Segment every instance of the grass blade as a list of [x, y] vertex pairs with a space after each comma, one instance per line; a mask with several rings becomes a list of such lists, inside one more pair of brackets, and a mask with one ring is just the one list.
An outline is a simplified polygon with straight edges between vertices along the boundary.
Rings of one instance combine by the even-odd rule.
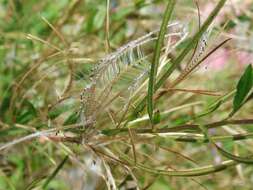
[[156, 43], [155, 51], [152, 62], [150, 72], [149, 82], [148, 91], [147, 102], [148, 100], [148, 112], [151, 123], [153, 123], [153, 111], [154, 105], [153, 100], [154, 88], [156, 81], [157, 70], [159, 63], [161, 52], [162, 47], [164, 39], [166, 32], [167, 26], [172, 14], [176, 1], [174, 0], [169, 0], [167, 6], [163, 19], [159, 34], [158, 39]]
[[60, 170], [64, 165], [68, 159], [69, 158], [67, 154], [65, 157], [57, 167], [54, 171], [47, 179], [43, 185], [43, 189], [45, 189], [48, 185], [58, 173]]
[[166, 80], [172, 73], [175, 69], [183, 60], [190, 51], [191, 49], [195, 47], [195, 45], [201, 37], [203, 34], [208, 28], [219, 12], [224, 5], [226, 1], [227, 0], [220, 0], [216, 7], [215, 8], [208, 17], [202, 26], [199, 30], [188, 43], [184, 49], [177, 58], [173, 61], [171, 66], [163, 75], [155, 86], [155, 90], [159, 89]]
[[230, 117], [236, 113], [242, 106], [245, 102], [244, 101], [249, 93], [253, 86], [253, 75], [252, 66], [250, 63], [246, 69], [245, 69], [244, 73], [241, 77], [237, 85], [237, 89], [233, 102], [233, 110], [231, 114], [230, 113]]
[[[154, 91], [154, 92], [160, 88], [166, 80], [172, 73], [175, 69], [183, 60], [190, 51], [191, 49], [195, 47], [195, 45], [201, 37], [205, 31], [206, 31], [221, 9], [224, 5], [226, 1], [227, 0], [220, 0], [219, 2], [214, 9], [210, 14], [202, 26], [198, 31], [192, 38], [188, 43], [180, 55], [174, 60], [172, 64], [166, 72], [160, 77], [159, 81], [155, 84]], [[137, 106], [134, 111], [134, 115], [138, 115], [145, 107], [146, 99], [148, 97], [144, 97]]]
[[224, 156], [228, 158], [237, 162], [248, 164], [253, 164], [253, 162], [252, 155], [247, 157], [243, 157], [234, 155], [230, 153], [227, 151], [226, 151], [218, 146], [217, 144], [214, 144], [219, 152]]
[[192, 169], [178, 170], [169, 170], [155, 169], [148, 166], [144, 164], [137, 163], [137, 165], [134, 165], [134, 161], [126, 155], [119, 152], [120, 157], [125, 160], [138, 169], [151, 173], [155, 174], [171, 176], [178, 176], [185, 177], [200, 176], [205, 175], [221, 171], [237, 164], [238, 164], [236, 161], [232, 160], [228, 160], [224, 161], [219, 164], [215, 165], [210, 165], [198, 167]]

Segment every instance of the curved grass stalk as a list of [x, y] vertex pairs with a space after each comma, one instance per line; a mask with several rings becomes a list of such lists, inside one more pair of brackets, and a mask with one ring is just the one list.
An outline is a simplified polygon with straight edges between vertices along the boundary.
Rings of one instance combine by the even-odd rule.
[[196, 119], [202, 117], [203, 117], [210, 114], [219, 108], [223, 103], [227, 101], [235, 94], [235, 90], [232, 91], [226, 94], [221, 97], [217, 98], [217, 100], [210, 105], [209, 105], [207, 109], [201, 113], [197, 114], [194, 118]]
[[227, 158], [228, 158], [235, 161], [239, 163], [252, 164], [253, 164], [253, 160], [252, 155], [246, 157], [242, 157], [240, 156], [234, 155], [220, 147], [220, 146], [216, 144], [211, 135], [209, 135], [207, 128], [203, 125], [199, 125], [199, 127], [207, 139], [216, 147], [219, 152], [220, 153]]
[[60, 32], [47, 20], [44, 16], [40, 15], [41, 19], [53, 30], [58, 37], [64, 44], [66, 46], [68, 46], [68, 44], [66, 40]]
[[[200, 131], [199, 126], [198, 124], [183, 124], [185, 125], [173, 126], [164, 126], [164, 128], [158, 129], [155, 132], [148, 128], [132, 128], [132, 131], [137, 134], [142, 133], [163, 133], [176, 132], [188, 130], [195, 131]], [[215, 122], [207, 124], [205, 124], [205, 127], [208, 129], [214, 128], [229, 124], [232, 125], [242, 125], [253, 124], [253, 119], [243, 119], [241, 120], [227, 120]], [[119, 129], [108, 129], [102, 130], [102, 133], [109, 136], [127, 132], [127, 128], [121, 128]]]
[[42, 43], [46, 45], [59, 52], [62, 52], [63, 54], [63, 50], [56, 46], [50, 43], [49, 42], [42, 39], [38, 37], [31, 34], [27, 34], [27, 39], [37, 41]]
[[[171, 109], [164, 111], [160, 113], [161, 117], [165, 117], [174, 112], [182, 109], [194, 106], [203, 104], [203, 102], [199, 101], [197, 102], [195, 102], [187, 104], [180, 106], [175, 107]], [[129, 122], [128, 122], [127, 126], [133, 128], [135, 125], [149, 120], [149, 116], [148, 115], [144, 115], [144, 116], [135, 120], [133, 120]]]
[[[176, 141], [183, 142], [202, 143], [206, 143], [210, 142], [205, 136], [205, 135], [197, 133], [193, 133], [175, 132], [169, 132], [167, 133], [154, 133], [138, 134], [138, 136], [150, 138], [155, 137], [169, 138]], [[253, 133], [246, 133], [244, 134], [227, 135], [221, 136], [214, 136], [212, 137], [213, 141], [217, 142], [230, 141], [237, 141], [253, 139]]]
[[159, 90], [158, 96], [157, 94], [155, 98], [155, 99], [159, 99], [163, 94], [170, 92], [185, 92], [195, 94], [201, 95], [214, 96], [221, 96], [223, 95], [217, 92], [218, 91], [202, 90], [189, 89], [179, 88], [165, 88], [167, 89], [163, 89]]
[[166, 147], [163, 147], [159, 146], [160, 149], [171, 153], [177, 155], [177, 156], [182, 158], [182, 159], [186, 160], [191, 163], [195, 165], [196, 166], [200, 165], [198, 164], [197, 161], [194, 160], [188, 156], [183, 154], [183, 153], [178, 152], [180, 151], [176, 151]]
[[143, 164], [138, 163], [135, 165], [133, 160], [126, 155], [121, 153], [118, 154], [121, 156], [119, 157], [128, 162], [134, 167], [138, 169], [143, 170], [150, 173], [162, 175], [172, 176], [185, 177], [200, 176], [209, 174], [221, 171], [228, 168], [229, 167], [234, 166], [239, 163], [232, 160], [228, 160], [224, 161], [219, 164], [215, 165], [209, 165], [200, 167], [192, 168], [194, 169], [180, 170], [163, 170], [159, 169], [151, 168]]

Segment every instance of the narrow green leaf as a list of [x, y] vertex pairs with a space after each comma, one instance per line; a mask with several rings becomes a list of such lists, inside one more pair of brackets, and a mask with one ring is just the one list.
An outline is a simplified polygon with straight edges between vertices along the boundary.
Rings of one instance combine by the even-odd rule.
[[223, 103], [221, 100], [219, 101], [214, 105], [211, 107], [206, 110], [208, 111], [204, 111], [206, 112], [201, 113], [194, 117], [194, 119], [201, 118], [202, 117], [210, 114], [217, 110], [222, 104]]
[[226, 157], [232, 160], [242, 163], [249, 164], [253, 164], [253, 159], [252, 155], [251, 157], [243, 157], [234, 155], [228, 152], [221, 148], [217, 145], [215, 144], [216, 147], [221, 154]]
[[248, 94], [252, 88], [253, 86], [253, 75], [252, 66], [250, 63], [249, 65], [246, 69], [244, 73], [241, 77], [238, 83], [236, 88], [237, 88], [235, 96], [233, 102], [233, 111], [231, 115], [238, 111], [243, 104], [244, 104], [244, 100], [245, 100]]
[[21, 124], [25, 124], [32, 120], [33, 119], [37, 116], [37, 112], [36, 108], [30, 101], [26, 100], [24, 100], [24, 102], [22, 104], [22, 109], [18, 110], [18, 112], [16, 118], [16, 122]]
[[113, 136], [118, 134], [122, 132], [123, 130], [123, 132], [127, 132], [126, 128], [122, 128], [125, 130], [119, 129], [105, 129], [101, 131], [102, 134], [108, 136]]
[[63, 125], [70, 125], [76, 123], [77, 123], [78, 119], [80, 118], [80, 114], [78, 112], [74, 112], [64, 121]]
[[169, 0], [167, 6], [163, 19], [159, 34], [158, 39], [156, 43], [155, 51], [152, 62], [150, 72], [149, 82], [148, 91], [147, 102], [148, 100], [148, 112], [150, 120], [153, 124], [153, 107], [154, 107], [153, 103], [154, 85], [156, 82], [157, 69], [159, 64], [160, 57], [161, 51], [163, 44], [164, 39], [166, 32], [168, 23], [171, 17], [176, 1], [174, 0]]
[[[203, 34], [208, 28], [219, 12], [224, 5], [226, 1], [227, 0], [220, 0], [219, 2], [198, 31], [193, 37], [192, 39], [188, 41], [186, 46], [180, 55], [174, 60], [172, 64], [166, 72], [160, 77], [159, 81], [155, 84], [154, 91], [154, 92], [160, 88], [166, 80], [172, 73], [174, 70], [183, 60], [190, 51], [191, 49], [195, 47], [195, 45], [201, 37]], [[134, 111], [134, 115], [136, 115], [142, 111], [145, 107], [146, 99], [148, 97], [144, 97], [137, 106]]]
[[215, 8], [208, 17], [197, 33], [193, 36], [192, 40], [190, 40], [184, 49], [180, 54], [172, 63], [172, 64], [169, 68], [163, 75], [155, 86], [155, 90], [159, 89], [166, 80], [172, 73], [175, 69], [183, 60], [190, 51], [190, 50], [194, 48], [196, 44], [203, 34], [208, 28], [221, 9], [224, 5], [225, 4], [226, 0], [220, 0], [216, 7]]
[[62, 161], [57, 167], [54, 171], [47, 179], [43, 185], [43, 189], [45, 189], [48, 185], [58, 173], [60, 170], [64, 165], [68, 159], [68, 155], [66, 155], [64, 159]]
[[36, 189], [36, 186], [40, 186], [38, 184], [48, 176], [45, 176], [45, 174], [42, 174], [42, 176], [40, 176], [37, 178], [33, 180], [32, 181], [29, 185], [28, 183], [28, 186], [24, 189], [27, 190], [32, 190]]

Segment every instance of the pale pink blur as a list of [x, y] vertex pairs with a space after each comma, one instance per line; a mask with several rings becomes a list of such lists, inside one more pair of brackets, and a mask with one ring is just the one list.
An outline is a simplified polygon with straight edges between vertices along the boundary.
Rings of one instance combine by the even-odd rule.
[[219, 49], [213, 54], [208, 57], [204, 64], [205, 68], [216, 70], [222, 70], [225, 66], [227, 62], [228, 64], [229, 59], [229, 55], [228, 51], [224, 48], [221, 48]]

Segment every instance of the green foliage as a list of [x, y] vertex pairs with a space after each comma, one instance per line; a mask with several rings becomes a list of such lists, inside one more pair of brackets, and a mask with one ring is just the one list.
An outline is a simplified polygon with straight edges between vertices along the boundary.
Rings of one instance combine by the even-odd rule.
[[[226, 0], [220, 0], [215, 2], [197, 1], [172, 1], [156, 0], [152, 1], [138, 0], [129, 1], [119, 0], [75, 0], [67, 1], [5, 0], [0, 2], [0, 166], [0, 190], [33, 189], [62, 190], [77, 189], [136, 189], [136, 185], [141, 189], [222, 189], [251, 189], [252, 184], [250, 180], [252, 172], [252, 157], [243, 155], [252, 155], [253, 123], [252, 115], [253, 81], [252, 65], [248, 65], [234, 89], [243, 60], [239, 55], [243, 53], [244, 57], [252, 52], [249, 42], [252, 35], [250, 19], [252, 2], [235, 2], [235, 12], [231, 11], [229, 3], [225, 5]], [[217, 57], [226, 62], [222, 70], [212, 69]], [[206, 11], [211, 3], [215, 9]], [[243, 167], [234, 167], [240, 163], [244, 163]], [[235, 37], [227, 39], [224, 34]], [[107, 2], [110, 6], [107, 13]], [[238, 113], [233, 119], [233, 113]], [[247, 8], [244, 12], [242, 7]]]
[[237, 112], [245, 102], [246, 99], [253, 86], [253, 75], [252, 66], [250, 63], [247, 68], [246, 68], [237, 85], [236, 90], [237, 88], [236, 93], [233, 102], [233, 111], [231, 114], [231, 115]]
[[163, 17], [163, 19], [156, 44], [154, 51], [155, 51], [151, 65], [149, 81], [148, 92], [147, 101], [148, 99], [148, 104], [147, 109], [148, 107], [148, 112], [150, 119], [151, 123], [154, 124], [153, 117], [153, 100], [154, 88], [156, 81], [157, 69], [158, 69], [161, 52], [162, 46], [166, 33], [168, 22], [170, 21], [173, 10], [176, 2], [175, 0], [170, 0], [172, 1], [168, 1], [167, 7]]
[[[174, 59], [172, 63], [169, 62], [170, 66], [163, 74], [159, 79], [157, 83], [156, 83], [154, 87], [154, 91], [157, 91], [165, 82], [177, 67], [177, 66], [181, 64], [181, 63], [190, 51], [191, 50], [196, 46], [196, 44], [203, 34], [208, 28], [223, 6], [225, 4], [226, 0], [221, 0], [206, 20], [199, 30], [186, 45], [180, 54]], [[134, 112], [135, 114], [142, 111], [144, 109], [146, 101], [145, 102], [146, 96], [138, 105]]]

